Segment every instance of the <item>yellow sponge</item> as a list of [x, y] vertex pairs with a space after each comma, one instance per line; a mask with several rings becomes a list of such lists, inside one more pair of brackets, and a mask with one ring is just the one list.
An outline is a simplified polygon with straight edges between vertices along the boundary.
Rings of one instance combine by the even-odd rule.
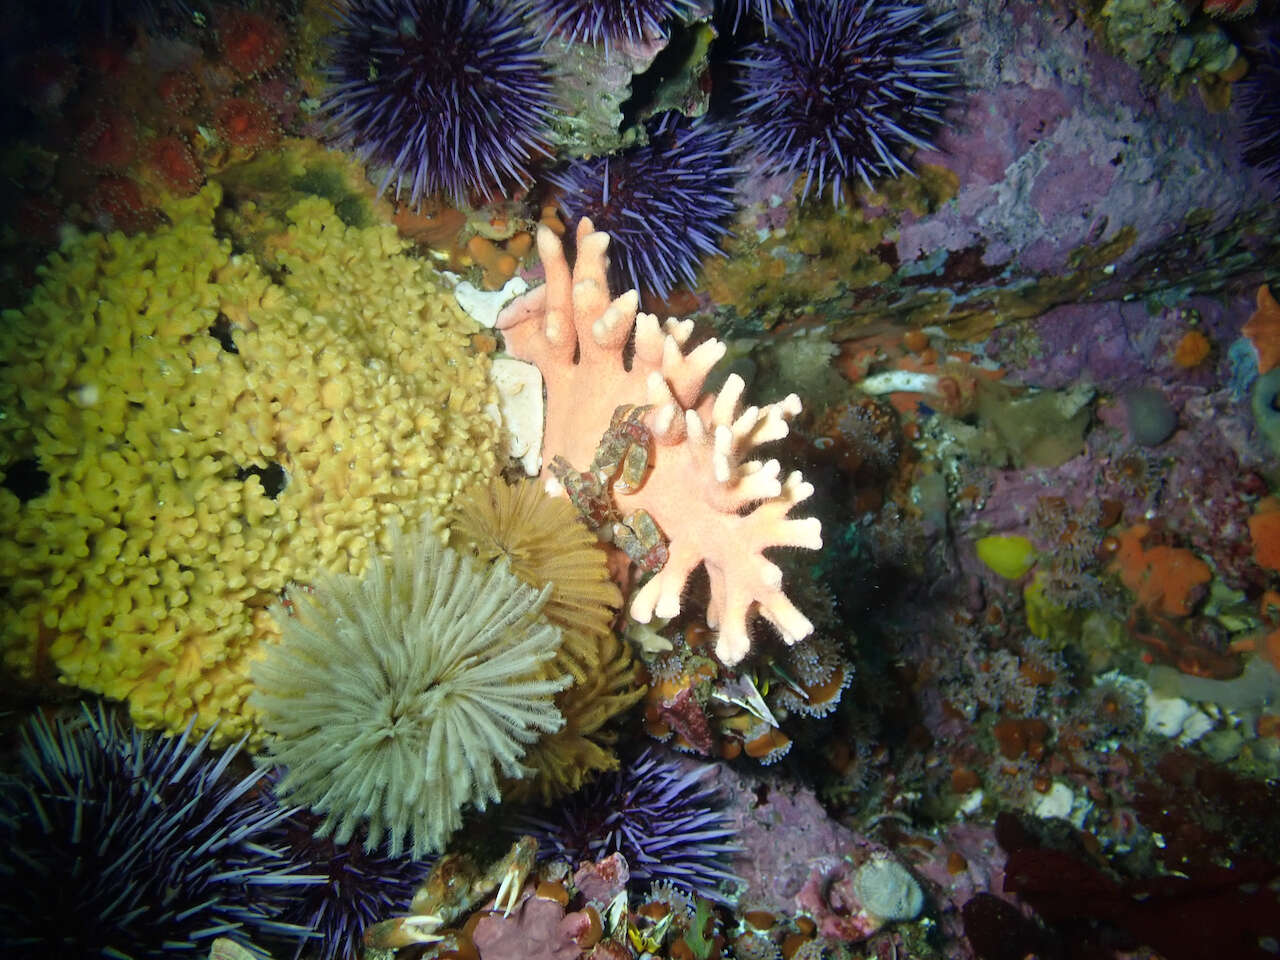
[[137, 723], [177, 731], [195, 714], [201, 729], [217, 722], [223, 739], [255, 729], [245, 706], [249, 664], [277, 629], [265, 611], [291, 580], [306, 584], [318, 569], [362, 573], [370, 534], [385, 539], [390, 520], [414, 521], [428, 510], [441, 515], [456, 492], [497, 474], [496, 428], [485, 411], [497, 398], [488, 376], [488, 359], [470, 345], [475, 328], [430, 266], [407, 255], [392, 226], [349, 228], [326, 200], [311, 197], [293, 206], [287, 231], [273, 239], [263, 262], [233, 252], [213, 226], [222, 193], [216, 184], [168, 209], [169, 225], [139, 236], [93, 234], [72, 239], [48, 262], [27, 306], [4, 314], [0, 342], [0, 446], [0, 583], [0, 649], [7, 667], [28, 679], [60, 681], [128, 702]]
[[1037, 561], [1037, 552], [1028, 538], [1018, 535], [993, 535], [979, 538], [975, 544], [978, 558], [990, 569], [1003, 578], [1014, 580], [1019, 579], [1031, 569]]

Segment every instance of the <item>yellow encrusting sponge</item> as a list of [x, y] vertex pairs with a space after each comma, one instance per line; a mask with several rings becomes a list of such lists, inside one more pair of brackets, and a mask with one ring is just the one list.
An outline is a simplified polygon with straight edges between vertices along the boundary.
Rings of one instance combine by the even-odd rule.
[[50, 259], [27, 306], [4, 313], [0, 341], [0, 576], [0, 648], [7, 668], [28, 679], [54, 679], [127, 702], [140, 725], [180, 731], [194, 714], [201, 730], [217, 722], [222, 739], [257, 730], [245, 703], [250, 663], [279, 631], [266, 611], [289, 582], [308, 583], [319, 570], [361, 575], [371, 538], [383, 548], [389, 527], [445, 510], [455, 493], [497, 475], [496, 428], [484, 409], [497, 402], [486, 358], [471, 347], [475, 327], [430, 266], [407, 255], [392, 226], [348, 227], [325, 199], [310, 197], [291, 208], [289, 229], [272, 240], [263, 261], [234, 253], [213, 227], [221, 190], [214, 184], [167, 210], [171, 223], [145, 235], [76, 236]]

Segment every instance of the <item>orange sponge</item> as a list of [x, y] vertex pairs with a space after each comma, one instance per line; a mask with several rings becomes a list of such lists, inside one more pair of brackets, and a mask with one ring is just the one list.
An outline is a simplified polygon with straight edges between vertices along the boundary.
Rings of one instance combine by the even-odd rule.
[[1144, 541], [1151, 531], [1146, 524], [1139, 524], [1119, 534], [1119, 546], [1110, 567], [1134, 594], [1140, 605], [1150, 611], [1168, 616], [1188, 616], [1199, 601], [1212, 577], [1212, 570], [1190, 550], [1163, 545], [1145, 546]]

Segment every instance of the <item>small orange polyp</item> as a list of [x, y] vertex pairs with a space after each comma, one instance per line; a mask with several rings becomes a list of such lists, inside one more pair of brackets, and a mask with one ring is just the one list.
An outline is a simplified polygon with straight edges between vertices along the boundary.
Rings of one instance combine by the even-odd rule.
[[767, 761], [769, 757], [789, 749], [791, 742], [790, 738], [776, 728], [768, 727], [763, 733], [744, 743], [744, 750], [747, 755], [755, 759]]

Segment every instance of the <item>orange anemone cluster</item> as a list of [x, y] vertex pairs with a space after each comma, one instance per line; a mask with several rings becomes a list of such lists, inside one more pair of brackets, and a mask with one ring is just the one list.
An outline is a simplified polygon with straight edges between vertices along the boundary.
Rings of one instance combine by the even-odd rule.
[[999, 721], [992, 727], [992, 733], [1001, 754], [1006, 760], [1017, 760], [1025, 756], [1036, 761], [1042, 759], [1047, 751], [1046, 742], [1050, 734], [1050, 729], [1043, 719], [1031, 717], [1009, 717]]
[[73, 51], [51, 47], [35, 49], [17, 61], [26, 83], [18, 98], [33, 114], [30, 145], [41, 155], [56, 156], [56, 166], [28, 164], [11, 177], [17, 197], [12, 221], [20, 215], [33, 226], [22, 238], [45, 245], [56, 242], [62, 224], [97, 230], [138, 231], [161, 221], [160, 207], [167, 195], [191, 196], [207, 177], [257, 150], [277, 145], [287, 126], [298, 120], [299, 78], [279, 68], [290, 55], [290, 21], [224, 5], [215, 5], [211, 44], [172, 44], [146, 24], [118, 36], [90, 40]]
[[239, 97], [226, 100], [219, 107], [215, 116], [215, 123], [221, 136], [232, 146], [250, 150], [254, 150], [269, 146], [277, 140], [280, 134], [274, 115], [262, 102], [250, 98]]
[[194, 194], [204, 182], [204, 176], [185, 138], [175, 134], [154, 139], [147, 147], [147, 166], [164, 185], [176, 195], [187, 196]]
[[835, 710], [851, 680], [851, 668], [840, 652], [839, 644], [822, 633], [816, 633], [810, 638], [781, 652], [782, 667], [790, 682], [779, 684], [771, 702], [789, 713], [818, 718], [825, 717]]
[[900, 413], [914, 418], [923, 405], [952, 416], [966, 416], [976, 407], [981, 383], [1002, 380], [1006, 371], [989, 365], [978, 355], [969, 350], [934, 346], [928, 335], [920, 330], [910, 330], [903, 334], [891, 333], [844, 341], [833, 365], [852, 383], [860, 383], [873, 372], [897, 371], [929, 375], [934, 385], [930, 392], [900, 391], [889, 393], [886, 398]]
[[761, 720], [748, 729], [744, 735], [742, 743], [742, 750], [748, 756], [766, 765], [773, 763], [787, 754], [791, 746], [791, 738], [777, 728]]
[[253, 76], [271, 69], [280, 61], [286, 49], [287, 41], [285, 31], [273, 20], [260, 14], [243, 10], [226, 10], [220, 17], [218, 36], [224, 61], [241, 76]]
[[97, 226], [105, 231], [120, 230], [126, 233], [132, 233], [149, 228], [158, 219], [158, 213], [145, 201], [138, 183], [130, 177], [112, 174], [99, 177], [87, 200], [87, 206]]
[[[1258, 503], [1255, 513], [1249, 518], [1249, 531], [1254, 550], [1254, 558], [1261, 567], [1271, 571], [1280, 571], [1280, 498], [1268, 497]], [[1280, 670], [1280, 593], [1267, 589], [1260, 600], [1260, 616], [1266, 626], [1263, 635], [1251, 638], [1236, 646], [1236, 650], [1256, 650]]]
[[486, 289], [499, 289], [513, 276], [521, 260], [532, 250], [533, 240], [531, 233], [520, 231], [506, 241], [501, 242], [488, 239], [477, 234], [472, 236], [466, 246], [467, 253], [482, 270], [482, 286]]
[[1276, 669], [1280, 671], [1280, 594], [1272, 590], [1264, 592], [1259, 604], [1260, 617], [1264, 625], [1263, 629], [1258, 633], [1234, 642], [1231, 648], [1238, 653], [1256, 652], [1272, 664]]
[[76, 133], [76, 146], [83, 159], [92, 167], [121, 170], [130, 166], [137, 154], [138, 140], [137, 126], [133, 118], [121, 109], [106, 107], [93, 107], [85, 113]]
[[[744, 704], [748, 687], [739, 679], [723, 675], [712, 658], [690, 653], [714, 640], [711, 630], [694, 622], [681, 633], [690, 651], [665, 655], [656, 662], [645, 702], [645, 730], [650, 736], [689, 753], [734, 759], [744, 754], [766, 766], [784, 757], [792, 746], [791, 737], [775, 725], [778, 719]], [[807, 641], [797, 646], [811, 655], [788, 658], [781, 652], [783, 672], [796, 675], [790, 683], [754, 688], [765, 692], [764, 699], [779, 718], [791, 713], [820, 718], [834, 710], [851, 678], [849, 666], [833, 651], [812, 652]]]
[[163, 75], [157, 89], [159, 97], [165, 108], [178, 115], [185, 114], [198, 104], [202, 95], [201, 84], [191, 72], [179, 70], [173, 70]]
[[[480, 286], [487, 290], [500, 290], [515, 274], [532, 250], [533, 233], [501, 215], [490, 218], [483, 232], [473, 232], [467, 214], [450, 206], [442, 198], [427, 198], [416, 209], [408, 205], [398, 205], [392, 221], [402, 236], [420, 245], [449, 254], [449, 269], [462, 271], [474, 266], [481, 270]], [[566, 232], [554, 205], [543, 205], [537, 226], [546, 226], [560, 237]]]
[[1268, 497], [1260, 502], [1248, 522], [1250, 535], [1254, 550], [1254, 558], [1259, 565], [1271, 571], [1280, 571], [1280, 501], [1273, 497]]

